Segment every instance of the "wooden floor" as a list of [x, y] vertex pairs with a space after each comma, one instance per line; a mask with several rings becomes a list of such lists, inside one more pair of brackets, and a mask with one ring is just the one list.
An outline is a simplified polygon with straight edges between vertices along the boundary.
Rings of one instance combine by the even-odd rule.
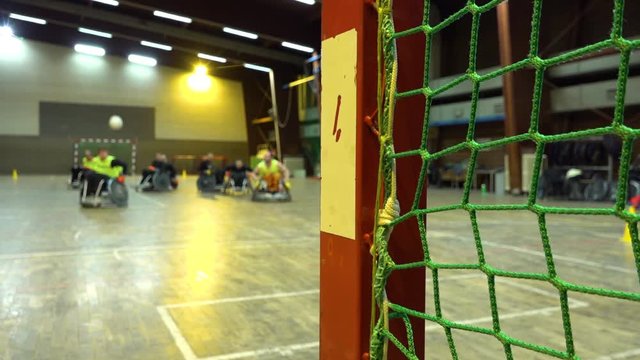
[[[562, 279], [581, 285], [601, 287], [617, 290], [640, 292], [640, 285], [630, 244], [620, 241], [624, 228], [623, 222], [613, 217], [599, 216], [547, 215], [547, 227], [557, 272]], [[569, 292], [569, 306], [576, 352], [583, 359], [640, 359], [640, 303]], [[566, 349], [558, 290], [550, 284], [538, 281], [498, 278], [496, 282], [498, 309], [502, 331], [512, 337], [563, 351]], [[505, 270], [547, 273], [547, 269], [536, 215], [530, 212], [517, 211], [501, 212], [478, 212], [479, 230], [487, 263], [493, 267]], [[441, 270], [439, 274], [443, 315], [449, 319], [485, 327], [492, 328], [487, 277], [479, 271]], [[430, 214], [427, 219], [427, 229], [431, 253], [435, 261], [449, 263], [458, 262], [477, 263], [477, 254], [469, 216], [464, 210]], [[502, 345], [496, 338], [480, 334], [453, 330], [460, 359], [506, 359]], [[438, 324], [426, 322], [428, 359], [451, 359], [444, 331]], [[460, 203], [461, 191], [430, 189], [427, 202], [432, 206]], [[470, 201], [474, 203], [526, 203], [525, 197], [497, 197], [473, 193]], [[541, 201], [546, 205], [573, 207], [611, 207], [611, 203], [598, 203]], [[547, 356], [514, 347], [514, 359], [551, 359]], [[428, 281], [427, 313], [434, 313], [432, 284]], [[428, 270], [427, 279], [432, 278]]]
[[[294, 202], [285, 204], [256, 204], [239, 197], [204, 198], [196, 193], [194, 179], [185, 180], [177, 192], [160, 194], [130, 192], [130, 206], [126, 209], [80, 209], [77, 192], [67, 190], [62, 177], [21, 177], [17, 183], [8, 178], [0, 178], [0, 359], [318, 359], [319, 181], [301, 180], [294, 182]], [[629, 244], [618, 241], [624, 228], [622, 222], [611, 217], [549, 216], [549, 231], [558, 272], [566, 280], [581, 284], [630, 291], [640, 291]], [[570, 293], [570, 307], [576, 348], [582, 359], [640, 359], [640, 304]], [[503, 330], [511, 336], [562, 350], [565, 346], [557, 290], [549, 285], [531, 281], [497, 280], [498, 303]], [[545, 263], [535, 216], [526, 212], [479, 213], [480, 230], [488, 262], [496, 267], [509, 270], [545, 272]], [[491, 327], [486, 278], [472, 271], [441, 271], [441, 289], [444, 315], [451, 319]], [[433, 258], [442, 262], [476, 261], [475, 248], [466, 213], [447, 212], [429, 215], [429, 231]], [[498, 340], [486, 336], [454, 331], [460, 359], [505, 359]], [[426, 322], [428, 359], [451, 359], [443, 332], [438, 325]], [[431, 189], [429, 193], [430, 205], [456, 203], [461, 195], [458, 191]], [[497, 198], [473, 194], [472, 200], [490, 203], [523, 202], [524, 198]], [[515, 359], [549, 359], [529, 351], [515, 350]], [[428, 311], [434, 312], [430, 291], [427, 299]], [[564, 203], [571, 207], [585, 204]]]
[[187, 179], [175, 193], [130, 193], [130, 203], [127, 209], [81, 209], [78, 204], [78, 192], [66, 190], [63, 177], [24, 177], [15, 184], [5, 177], [0, 183], [0, 359], [287, 359], [313, 359], [318, 357], [319, 182], [313, 180], [296, 182], [293, 194], [296, 202], [272, 205], [251, 203], [247, 198], [227, 197], [203, 198], [196, 193], [194, 179]]

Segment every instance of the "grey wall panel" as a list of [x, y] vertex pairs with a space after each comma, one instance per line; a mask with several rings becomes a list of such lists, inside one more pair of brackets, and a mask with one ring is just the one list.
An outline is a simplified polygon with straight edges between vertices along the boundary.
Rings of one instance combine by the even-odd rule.
[[[22, 174], [67, 174], [73, 163], [73, 142], [66, 138], [54, 138], [30, 136], [0, 136], [0, 175], [10, 174], [12, 169], [16, 169]], [[247, 142], [194, 141], [182, 140], [140, 140], [138, 144], [138, 152], [136, 158], [138, 166], [138, 171], [152, 161], [155, 152], [162, 152], [167, 154], [169, 158], [175, 155], [200, 155], [212, 152], [226, 156], [230, 159], [247, 159], [249, 155]]]
[[[40, 135], [44, 137], [81, 138], [79, 137], [122, 138], [155, 139], [155, 109], [151, 107], [81, 104], [54, 102], [40, 102], [39, 109], [39, 119]], [[122, 129], [115, 131], [109, 128], [108, 121], [112, 115], [117, 115], [123, 118], [124, 124]]]

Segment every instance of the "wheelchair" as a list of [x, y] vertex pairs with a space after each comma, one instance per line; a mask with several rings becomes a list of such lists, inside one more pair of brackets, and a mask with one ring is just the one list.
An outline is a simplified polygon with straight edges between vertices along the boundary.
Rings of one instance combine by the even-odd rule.
[[178, 185], [172, 181], [171, 173], [167, 170], [157, 169], [153, 173], [144, 177], [140, 183], [135, 187], [136, 191], [153, 191], [160, 192], [173, 191]]
[[116, 178], [101, 179], [94, 194], [88, 194], [88, 179], [85, 177], [82, 182], [80, 193], [80, 205], [84, 208], [95, 208], [107, 206], [114, 206], [119, 208], [128, 207], [128, 191], [124, 181], [124, 176], [120, 176]]
[[67, 183], [67, 187], [70, 189], [74, 189], [75, 190], [79, 189], [82, 185], [84, 176], [84, 169], [77, 167], [75, 167], [71, 169], [71, 173], [69, 179]]
[[219, 171], [213, 170], [212, 169], [201, 172], [196, 182], [198, 191], [203, 193], [207, 193], [224, 192], [225, 188], [224, 178], [224, 174]]
[[251, 200], [255, 202], [290, 202], [292, 199], [289, 188], [284, 182], [285, 181], [280, 180], [280, 186], [276, 189], [269, 189], [267, 182], [262, 179], [259, 179], [256, 186], [254, 187], [252, 196]]
[[223, 193], [227, 195], [240, 196], [248, 194], [252, 192], [252, 188], [248, 178], [246, 176], [242, 179], [238, 178], [234, 178], [233, 176], [225, 175], [225, 180], [223, 189]]

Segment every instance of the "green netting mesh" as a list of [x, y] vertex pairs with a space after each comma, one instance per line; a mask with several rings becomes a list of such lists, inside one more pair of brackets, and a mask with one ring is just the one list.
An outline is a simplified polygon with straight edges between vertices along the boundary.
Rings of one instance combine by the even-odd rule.
[[[637, 226], [640, 216], [626, 210], [627, 187], [633, 142], [640, 136], [640, 130], [627, 127], [624, 122], [625, 96], [631, 52], [640, 48], [640, 40], [628, 40], [622, 36], [624, 0], [614, 0], [611, 33], [608, 39], [552, 57], [540, 58], [538, 50], [542, 0], [532, 0], [533, 14], [531, 21], [530, 48], [527, 58], [483, 75], [478, 74], [476, 67], [476, 53], [478, 46], [478, 31], [482, 14], [495, 9], [503, 0], [494, 0], [480, 6], [469, 0], [464, 7], [436, 25], [429, 24], [430, 0], [425, 0], [422, 25], [400, 32], [395, 32], [392, 11], [392, 0], [379, 0], [379, 70], [383, 75], [379, 79], [378, 105], [380, 117], [380, 165], [378, 207], [373, 253], [374, 263], [373, 296], [377, 310], [372, 318], [371, 359], [385, 359], [389, 341], [408, 358], [417, 359], [409, 317], [423, 319], [441, 325], [446, 336], [452, 359], [458, 358], [452, 329], [492, 335], [502, 342], [506, 359], [513, 359], [512, 347], [517, 346], [562, 359], [580, 359], [574, 347], [568, 297], [569, 291], [640, 302], [640, 293], [585, 286], [563, 280], [556, 272], [552, 249], [546, 227], [546, 214], [610, 215], [626, 221], [630, 231], [635, 262], [640, 282], [640, 245]], [[477, 158], [480, 151], [518, 142], [530, 141], [536, 143], [535, 160], [531, 189], [537, 188], [542, 160], [546, 144], [590, 136], [613, 134], [623, 139], [616, 202], [611, 208], [573, 208], [545, 206], [537, 203], [536, 191], [531, 191], [526, 205], [501, 204], [491, 205], [470, 203], [469, 198]], [[615, 49], [620, 55], [616, 92], [616, 102], [613, 122], [608, 126], [554, 135], [545, 135], [539, 131], [539, 116], [544, 75], [549, 67], [585, 56], [605, 49]], [[527, 279], [550, 283], [558, 290], [566, 345], [566, 349], [555, 349], [515, 338], [501, 330], [495, 287], [496, 277]], [[469, 13], [473, 19], [469, 51], [469, 66], [465, 74], [448, 83], [435, 88], [430, 87], [429, 69], [430, 63], [430, 51], [426, 51], [422, 88], [399, 92], [396, 87], [398, 68], [396, 46], [396, 39], [420, 33], [425, 33], [428, 50], [433, 36]], [[476, 216], [478, 211], [502, 211], [528, 211], [536, 214], [546, 261], [547, 273], [539, 273], [507, 271], [492, 267], [486, 262]], [[535, 82], [529, 132], [484, 143], [475, 142], [474, 135], [480, 83], [523, 68], [535, 68]], [[429, 163], [452, 153], [469, 150], [470, 154], [468, 169], [461, 203], [453, 205], [419, 208], [421, 195], [419, 189], [409, 211], [402, 213], [396, 197], [395, 160], [404, 157], [421, 157], [422, 165], [417, 189], [423, 188]], [[493, 326], [488, 328], [460, 323], [443, 317], [439, 289], [439, 269], [473, 269], [483, 273], [487, 276]], [[472, 83], [471, 114], [465, 141], [431, 154], [427, 149], [431, 102], [432, 98], [467, 80]], [[425, 226], [425, 214], [462, 209], [468, 212], [474, 235], [478, 261], [474, 263], [437, 263], [431, 257], [429, 251], [428, 230]], [[426, 268], [431, 269], [435, 314], [424, 313], [390, 302], [385, 293], [387, 279], [393, 271], [412, 268]], [[426, 98], [421, 148], [395, 153], [393, 143], [394, 106], [397, 99], [421, 95]], [[396, 264], [388, 251], [388, 242], [394, 226], [415, 217], [417, 219], [424, 256], [422, 261], [405, 264]], [[409, 343], [404, 344], [390, 331], [388, 325], [391, 318], [403, 318]]]

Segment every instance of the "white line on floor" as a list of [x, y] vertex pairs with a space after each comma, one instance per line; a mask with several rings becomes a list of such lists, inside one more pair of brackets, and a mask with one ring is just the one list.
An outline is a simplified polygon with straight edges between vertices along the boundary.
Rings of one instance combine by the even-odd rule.
[[[601, 264], [568, 256], [553, 254], [554, 260], [560, 260], [585, 266], [605, 269], [624, 273], [635, 274], [636, 270], [610, 265]], [[488, 246], [504, 249], [535, 256], [541, 257], [545, 257], [544, 253], [539, 251], [508, 245], [483, 240], [481, 244]], [[431, 231], [432, 235], [441, 236], [452, 237], [464, 242], [472, 242], [469, 240], [450, 232], [440, 231]]]
[[[540, 315], [544, 316], [560, 311], [560, 306], [553, 306], [512, 313], [502, 314], [498, 315], [500, 320], [504, 320], [530, 316]], [[512, 280], [501, 278], [497, 278], [495, 282], [518, 288], [547, 297], [558, 298], [558, 294], [553, 292], [527, 285]], [[456, 320], [457, 323], [465, 324], [469, 325], [483, 323], [492, 322], [493, 318], [489, 316], [480, 318], [461, 320]], [[587, 307], [590, 305], [583, 301], [569, 299], [569, 308], [574, 309]], [[483, 277], [483, 275], [468, 274], [457, 277], [453, 276], [443, 279], [460, 280], [465, 278], [479, 277]], [[424, 327], [427, 332], [442, 329], [441, 325], [429, 325]]]
[[[241, 302], [263, 300], [278, 298], [301, 296], [310, 295], [319, 293], [319, 289], [312, 289], [303, 291], [280, 293], [267, 294], [250, 296], [229, 298], [223, 298], [205, 301], [198, 301], [183, 303], [157, 306], [156, 308], [163, 322], [168, 329], [185, 360], [199, 360], [171, 316], [168, 310], [172, 308], [192, 307], [208, 305], [213, 305], [225, 303]], [[228, 360], [272, 354], [279, 354], [284, 355], [293, 351], [311, 348], [318, 346], [318, 342], [314, 342], [263, 349], [233, 353], [204, 358], [203, 360]]]
[[225, 303], [243, 302], [250, 301], [264, 300], [278, 298], [301, 296], [310, 295], [319, 293], [319, 289], [307, 290], [294, 292], [290, 292], [267, 294], [239, 297], [225, 298], [210, 300], [198, 301], [165, 305], [161, 305], [161, 307], [168, 308], [197, 307], [195, 306], [215, 305]]
[[263, 349], [241, 352], [213, 356], [211, 357], [203, 358], [200, 360], [232, 360], [246, 358], [250, 357], [253, 358], [258, 358], [262, 356], [275, 354], [283, 356], [291, 355], [292, 352], [302, 350], [310, 349], [319, 347], [319, 342], [311, 342], [307, 343], [304, 343]]
[[[509, 286], [523, 289], [527, 291], [539, 294], [545, 296], [553, 298], [560, 298], [558, 293], [545, 290], [534, 287], [533, 286], [525, 285], [519, 282], [502, 278], [497, 278], [496, 281], [498, 283], [503, 283]], [[569, 299], [569, 304], [573, 304], [581, 307], [590, 305], [588, 303], [578, 300], [573, 299]]]
[[148, 196], [141, 194], [140, 193], [136, 191], [133, 191], [129, 193], [131, 193], [135, 194], [138, 197], [146, 201], [157, 205], [163, 208], [165, 208], [168, 206], [162, 202], [159, 201]]
[[[559, 312], [561, 307], [555, 306], [552, 307], [547, 307], [525, 311], [503, 314], [499, 315], [499, 320], [505, 320], [523, 317], [534, 316], [539, 315], [544, 316], [549, 315], [554, 312]], [[483, 323], [489, 323], [493, 321], [493, 317], [490, 316], [486, 317], [457, 321], [454, 322], [468, 325]], [[425, 331], [429, 332], [437, 330], [443, 328], [439, 325], [430, 325], [425, 327]], [[589, 306], [585, 304], [570, 304], [569, 307], [571, 309], [583, 308]]]
[[[561, 260], [569, 262], [586, 266], [602, 268], [606, 269], [620, 272], [625, 273], [635, 274], [637, 271], [616, 266], [599, 264], [600, 263], [593, 262], [572, 257], [554, 254], [553, 257], [556, 260]], [[545, 257], [544, 253], [538, 251], [532, 250], [527, 249], [514, 246], [501, 244], [488, 241], [483, 241], [482, 244], [494, 247], [499, 248], [505, 249], [527, 254], [541, 257]]]
[[640, 348], [635, 348], [637, 349], [634, 349], [622, 352], [611, 354], [597, 358], [596, 360], [608, 360], [625, 359], [640, 355]]
[[[39, 252], [4, 254], [0, 254], [0, 261], [11, 260], [18, 260], [40, 258], [71, 256], [78, 256], [111, 255], [116, 256], [112, 253], [117, 250], [119, 254], [122, 252], [148, 252], [175, 249], [189, 248], [193, 245], [188, 242], [183, 243], [163, 245], [152, 245], [131, 247], [109, 248], [98, 248], [91, 250], [67, 250]], [[302, 246], [313, 245], [314, 243], [308, 241], [290, 240], [278, 240], [272, 241], [267, 240], [263, 241], [227, 241], [208, 244], [213, 245], [227, 246], [234, 249], [250, 249], [262, 247], [277, 246]]]
[[[516, 281], [500, 277], [496, 277], [496, 283], [502, 283], [509, 286], [523, 289], [527, 291], [539, 294], [545, 296], [553, 298], [557, 298], [559, 293], [552, 292], [542, 289], [537, 288], [532, 286], [526, 285]], [[486, 275], [482, 274], [464, 274], [466, 275], [447, 276], [443, 277], [439, 277], [439, 280], [450, 280], [454, 281], [475, 278], [485, 278], [486, 280]], [[569, 302], [575, 305], [586, 306], [589, 304], [579, 300], [569, 299]], [[426, 281], [428, 283], [432, 282], [432, 280], [429, 276]]]
[[[472, 274], [457, 275], [451, 276], [439, 276], [438, 280], [461, 280], [473, 278], [486, 278], [486, 275], [479, 273], [476, 273]], [[429, 283], [433, 281], [432, 277], [428, 276], [427, 275], [426, 282]]]
[[96, 285], [95, 283], [88, 283], [86, 286], [86, 291], [87, 301], [92, 305], [97, 305], [98, 301], [98, 297]]
[[160, 307], [156, 307], [157, 310], [161, 318], [165, 325], [168, 329], [176, 344], [176, 345], [181, 352], [185, 360], [194, 360], [198, 359], [191, 348], [187, 341], [184, 337], [176, 324], [166, 308]]

